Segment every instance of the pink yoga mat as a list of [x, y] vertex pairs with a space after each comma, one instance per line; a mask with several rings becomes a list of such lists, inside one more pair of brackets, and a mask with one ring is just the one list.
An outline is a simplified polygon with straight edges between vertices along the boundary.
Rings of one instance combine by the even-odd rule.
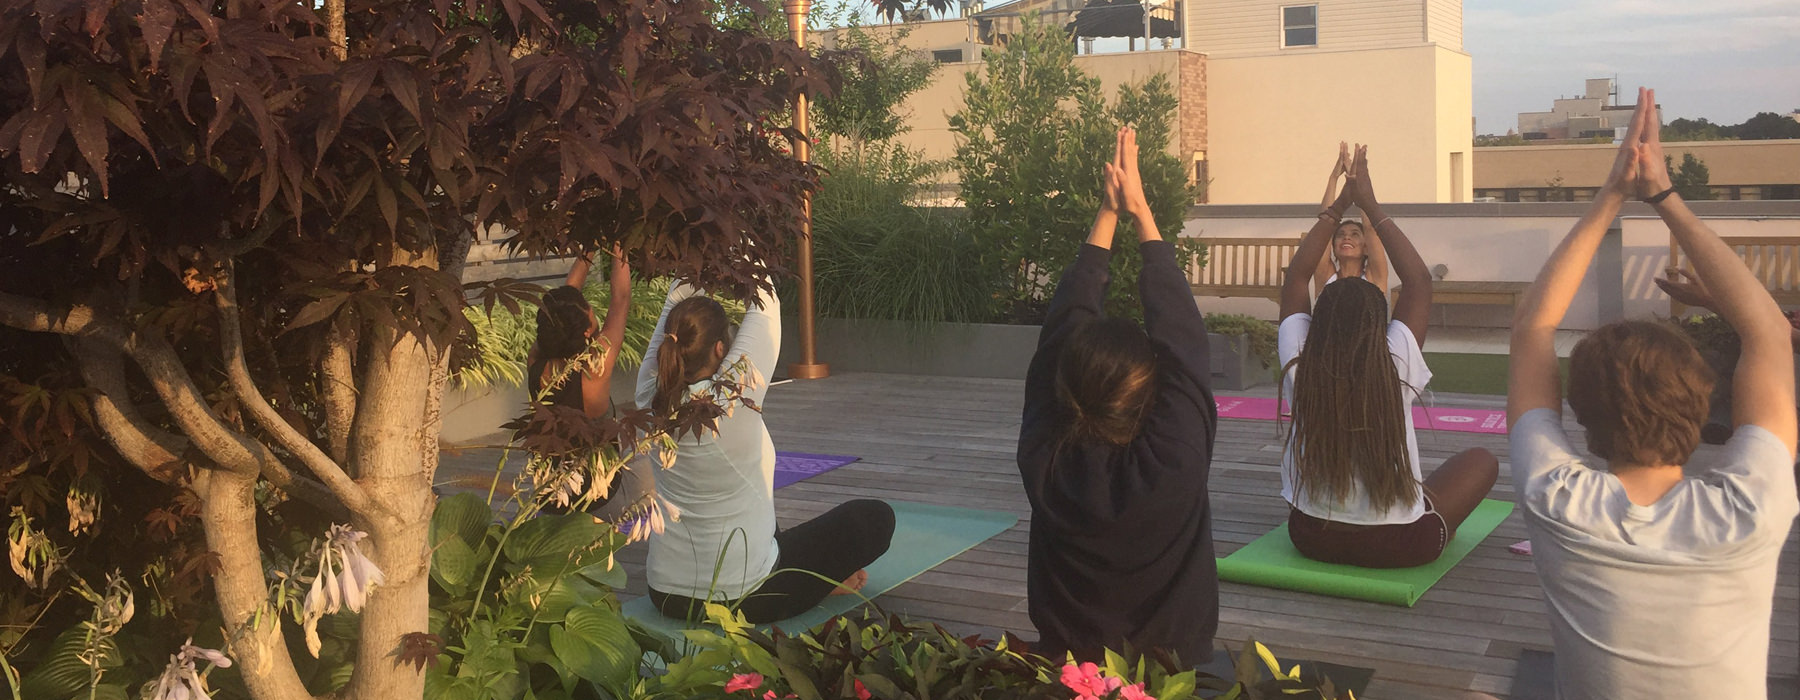
[[[1507, 434], [1507, 425], [1504, 411], [1488, 409], [1472, 409], [1413, 406], [1413, 418], [1415, 427], [1420, 429], [1497, 434]], [[1280, 409], [1277, 399], [1262, 397], [1243, 397], [1215, 396], [1219, 417], [1224, 418], [1259, 420], [1276, 420]]]

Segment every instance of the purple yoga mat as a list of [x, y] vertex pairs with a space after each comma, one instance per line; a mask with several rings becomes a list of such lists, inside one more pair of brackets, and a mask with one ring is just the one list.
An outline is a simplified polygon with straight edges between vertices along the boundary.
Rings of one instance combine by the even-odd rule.
[[778, 489], [851, 463], [861, 458], [853, 456], [827, 455], [792, 452], [778, 452], [773, 480], [774, 488]]
[[[1413, 418], [1415, 427], [1420, 429], [1497, 434], [1507, 434], [1508, 428], [1504, 411], [1488, 409], [1471, 409], [1413, 406]], [[1279, 409], [1277, 399], [1262, 397], [1241, 397], [1215, 396], [1220, 418], [1263, 420], [1276, 420]]]

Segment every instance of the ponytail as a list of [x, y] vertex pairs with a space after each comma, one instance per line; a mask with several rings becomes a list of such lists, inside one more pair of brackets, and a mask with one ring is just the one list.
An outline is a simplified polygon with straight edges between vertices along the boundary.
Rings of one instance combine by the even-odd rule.
[[686, 398], [686, 389], [689, 384], [711, 375], [716, 370], [713, 349], [730, 338], [730, 321], [717, 301], [705, 296], [694, 296], [679, 302], [668, 314], [663, 327], [664, 334], [656, 359], [657, 387], [651, 403], [652, 410], [657, 416], [672, 417]]
[[1131, 442], [1141, 431], [1144, 417], [1153, 399], [1157, 364], [1155, 353], [1141, 327], [1129, 320], [1105, 318], [1085, 322], [1070, 333], [1059, 357], [1055, 377], [1055, 397], [1068, 416], [1064, 431], [1064, 440], [1122, 445]]

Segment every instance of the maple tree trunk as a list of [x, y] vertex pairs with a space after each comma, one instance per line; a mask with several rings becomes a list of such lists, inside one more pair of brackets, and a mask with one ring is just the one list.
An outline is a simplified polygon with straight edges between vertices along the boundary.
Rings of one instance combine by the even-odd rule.
[[249, 694], [257, 700], [311, 700], [294, 667], [283, 637], [279, 613], [272, 608], [256, 534], [255, 476], [222, 470], [203, 470], [194, 480], [193, 487], [200, 497], [201, 514], [208, 548], [217, 555], [219, 567], [213, 576], [214, 590], [227, 631], [229, 653], [235, 659]]

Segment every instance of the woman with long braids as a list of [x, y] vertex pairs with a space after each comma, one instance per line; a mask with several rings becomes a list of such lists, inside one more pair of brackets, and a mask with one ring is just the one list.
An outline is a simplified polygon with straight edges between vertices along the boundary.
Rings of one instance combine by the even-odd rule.
[[753, 624], [785, 619], [813, 607], [827, 595], [857, 591], [868, 580], [864, 568], [886, 552], [894, 530], [894, 512], [884, 501], [864, 499], [847, 502], [806, 523], [778, 532], [773, 500], [773, 481], [776, 453], [761, 414], [770, 374], [776, 366], [781, 334], [780, 299], [769, 289], [749, 302], [742, 323], [735, 331], [720, 303], [685, 283], [672, 286], [639, 372], [636, 401], [664, 417], [672, 417], [693, 401], [736, 401], [714, 383], [737, 383], [744, 405], [732, 406], [718, 419], [717, 430], [678, 436], [672, 463], [656, 475], [658, 495], [673, 511], [663, 531], [651, 534], [646, 576], [651, 599], [666, 617], [698, 620], [707, 601], [734, 605]]
[[1379, 568], [1411, 567], [1431, 562], [1496, 482], [1499, 464], [1491, 452], [1476, 447], [1453, 456], [1424, 478], [1410, 408], [1432, 376], [1421, 353], [1431, 302], [1431, 275], [1413, 245], [1375, 198], [1364, 147], [1358, 145], [1345, 191], [1324, 211], [1298, 247], [1289, 271], [1314, 270], [1345, 209], [1353, 203], [1365, 213], [1392, 253], [1392, 264], [1403, 285], [1390, 321], [1384, 290], [1366, 280], [1348, 276], [1325, 286], [1315, 304], [1309, 304], [1306, 274], [1289, 274], [1282, 291], [1278, 351], [1293, 416], [1283, 458], [1283, 496], [1290, 504], [1289, 533], [1295, 547], [1305, 556], [1321, 561]]
[[[1333, 235], [1329, 253], [1322, 257], [1314, 273], [1313, 291], [1315, 296], [1329, 284], [1340, 278], [1358, 277], [1367, 280], [1383, 291], [1388, 289], [1389, 274], [1387, 257], [1378, 235], [1367, 227], [1364, 222], [1352, 219], [1341, 219]], [[1321, 208], [1329, 208], [1336, 199], [1338, 179], [1348, 174], [1351, 162], [1348, 144], [1341, 141], [1339, 156], [1333, 167], [1321, 204]]]
[[[1211, 528], [1208, 479], [1217, 415], [1211, 392], [1207, 331], [1173, 247], [1160, 236], [1143, 192], [1134, 131], [1122, 129], [1113, 162], [1106, 165], [1103, 203], [1084, 246], [1056, 288], [1027, 377], [1017, 461], [1032, 510], [1027, 578], [1030, 617], [1042, 637], [1035, 651], [1055, 660], [1068, 652], [1085, 661], [1101, 661], [1106, 649], [1171, 650], [1187, 664], [1210, 660], [1218, 621], [1218, 583]], [[1102, 315], [1108, 263], [1120, 212], [1133, 217], [1143, 261], [1139, 284], [1145, 324]]]

